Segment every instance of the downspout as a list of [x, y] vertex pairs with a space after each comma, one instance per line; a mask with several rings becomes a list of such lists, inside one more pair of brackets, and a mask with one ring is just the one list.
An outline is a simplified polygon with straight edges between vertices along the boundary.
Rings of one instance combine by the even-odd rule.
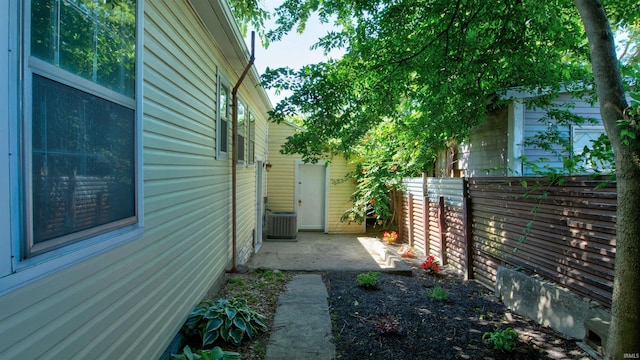
[[237, 140], [238, 128], [237, 130], [238, 118], [238, 105], [237, 92], [246, 75], [253, 65], [255, 58], [255, 31], [252, 31], [251, 36], [251, 53], [249, 62], [232, 90], [232, 267], [230, 272], [234, 273], [237, 271], [236, 264], [236, 260], [237, 228], [236, 224], [237, 214], [237, 201], [236, 197], [237, 191], [237, 156], [238, 158]]

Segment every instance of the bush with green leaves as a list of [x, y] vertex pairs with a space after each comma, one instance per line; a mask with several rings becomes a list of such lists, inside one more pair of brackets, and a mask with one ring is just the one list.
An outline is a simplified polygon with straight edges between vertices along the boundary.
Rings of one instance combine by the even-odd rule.
[[448, 291], [442, 287], [440, 286], [435, 286], [435, 287], [427, 292], [428, 293], [428, 297], [432, 299], [433, 300], [440, 301], [444, 301], [448, 299]]
[[241, 359], [240, 354], [236, 352], [226, 351], [217, 346], [211, 349], [207, 349], [199, 350], [194, 353], [188, 345], [183, 349], [183, 354], [172, 354], [172, 359], [179, 360], [226, 360]]
[[397, 203], [402, 196], [404, 186], [402, 182], [404, 178], [417, 176], [431, 169], [436, 152], [433, 148], [434, 144], [443, 142], [420, 132], [424, 127], [416, 124], [415, 114], [417, 110], [407, 103], [402, 106], [397, 117], [383, 119], [364, 133], [355, 146], [350, 147], [350, 160], [355, 166], [355, 171], [351, 174], [349, 180], [353, 180], [356, 188], [352, 196], [353, 202], [353, 207], [344, 213], [340, 220], [361, 222], [365, 221], [364, 214], [374, 216], [376, 225], [384, 229], [397, 229], [402, 209], [398, 207]]
[[258, 332], [266, 332], [268, 329], [263, 320], [263, 316], [249, 308], [244, 299], [237, 299], [231, 300], [219, 299], [217, 300], [208, 300], [201, 303], [193, 310], [183, 327], [183, 332], [188, 336], [201, 337], [203, 346], [209, 345], [220, 339], [226, 342], [231, 342], [236, 345], [240, 345], [242, 340], [246, 336], [251, 339]]
[[377, 287], [377, 281], [380, 277], [380, 273], [373, 271], [365, 273], [362, 273], [357, 276], [356, 280], [359, 286], [365, 288], [373, 288]]
[[498, 329], [492, 332], [485, 332], [482, 337], [484, 341], [485, 340], [494, 345], [494, 349], [506, 351], [511, 351], [515, 349], [517, 344], [518, 333], [511, 328], [507, 328], [502, 330]]

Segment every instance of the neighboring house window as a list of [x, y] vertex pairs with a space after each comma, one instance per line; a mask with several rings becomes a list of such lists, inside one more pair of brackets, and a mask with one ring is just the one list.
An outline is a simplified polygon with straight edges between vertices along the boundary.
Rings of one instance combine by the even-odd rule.
[[254, 164], [256, 159], [255, 154], [255, 126], [256, 122], [253, 113], [249, 112], [248, 141], [248, 160], [249, 164]]
[[245, 105], [242, 102], [238, 101], [238, 120], [237, 124], [238, 128], [237, 133], [237, 164], [244, 164], [245, 160], [245, 150], [246, 128], [246, 119], [247, 113]]
[[136, 0], [112, 2], [85, 0], [32, 0], [25, 16], [25, 32], [29, 42], [25, 44], [24, 119], [24, 196], [26, 205], [24, 211], [25, 245], [21, 255], [26, 258], [115, 229], [138, 223], [136, 170], [137, 135], [136, 80]]
[[[585, 147], [588, 149], [593, 149], [593, 141], [597, 140], [605, 131], [604, 126], [572, 126], [572, 138], [573, 154], [579, 156], [583, 154]], [[586, 172], [591, 173], [598, 171], [599, 172], [613, 172], [613, 164], [591, 156], [587, 154], [586, 159], [579, 164]]]
[[222, 81], [221, 76], [218, 79], [218, 97], [216, 113], [217, 115], [217, 125], [216, 129], [217, 137], [217, 158], [220, 160], [224, 160], [228, 159], [229, 141], [230, 106], [229, 99], [230, 101], [230, 91], [228, 85]]

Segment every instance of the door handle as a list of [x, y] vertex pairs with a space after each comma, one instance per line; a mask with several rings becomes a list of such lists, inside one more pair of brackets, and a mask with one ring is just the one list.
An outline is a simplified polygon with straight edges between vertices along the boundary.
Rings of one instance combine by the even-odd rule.
[[301, 206], [302, 205], [302, 201], [300, 198], [298, 201], [298, 205]]

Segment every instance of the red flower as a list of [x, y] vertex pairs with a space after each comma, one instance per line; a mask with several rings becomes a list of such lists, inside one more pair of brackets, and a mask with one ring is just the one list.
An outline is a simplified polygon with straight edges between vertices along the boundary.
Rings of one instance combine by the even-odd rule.
[[420, 264], [421, 268], [426, 271], [436, 273], [441, 270], [440, 269], [438, 262], [435, 260], [434, 256], [430, 255], [431, 256], [428, 256], [426, 260]]

